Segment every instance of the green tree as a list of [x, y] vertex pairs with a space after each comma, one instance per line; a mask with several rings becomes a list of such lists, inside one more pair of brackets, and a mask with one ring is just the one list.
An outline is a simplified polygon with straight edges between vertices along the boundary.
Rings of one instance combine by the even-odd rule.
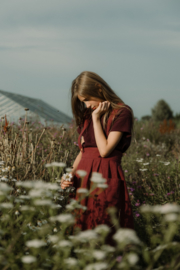
[[165, 119], [172, 119], [173, 117], [173, 112], [168, 104], [162, 99], [163, 100], [159, 100], [153, 109], [151, 109], [152, 113], [152, 119], [156, 121], [163, 121]]

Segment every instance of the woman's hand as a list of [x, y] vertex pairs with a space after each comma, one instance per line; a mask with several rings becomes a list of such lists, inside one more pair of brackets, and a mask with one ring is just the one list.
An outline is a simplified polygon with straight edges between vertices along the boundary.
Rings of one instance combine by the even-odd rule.
[[102, 102], [100, 102], [98, 107], [93, 111], [92, 116], [93, 117], [100, 118], [102, 114], [103, 115], [109, 108], [110, 104], [110, 102], [106, 101]]
[[[61, 181], [60, 185], [62, 189], [64, 189], [68, 187], [73, 185], [74, 181], [72, 180], [73, 178], [72, 176], [71, 181], [69, 181], [65, 180], [63, 176], [61, 177]], [[69, 173], [73, 174], [71, 175], [74, 176], [75, 172], [73, 171]]]

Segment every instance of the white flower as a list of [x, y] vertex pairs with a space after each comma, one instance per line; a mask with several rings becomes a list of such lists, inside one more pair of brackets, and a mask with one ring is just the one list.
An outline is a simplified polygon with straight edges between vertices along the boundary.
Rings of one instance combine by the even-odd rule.
[[88, 193], [88, 189], [84, 188], [79, 188], [78, 190], [77, 188], [77, 193]]
[[55, 190], [59, 189], [59, 186], [55, 183], [46, 183], [46, 187], [45, 188], [49, 190]]
[[147, 212], [153, 212], [153, 207], [149, 205], [141, 205], [143, 206], [139, 206], [141, 207], [139, 208], [142, 213]]
[[71, 247], [72, 245], [72, 243], [70, 241], [66, 240], [61, 240], [60, 242], [59, 240], [58, 246], [61, 247]]
[[70, 257], [66, 259], [64, 259], [64, 262], [69, 266], [76, 266], [78, 263], [77, 259]]
[[149, 165], [149, 163], [143, 163], [144, 167], [145, 166]]
[[165, 214], [164, 220], [168, 222], [171, 222], [179, 220], [178, 219], [178, 215], [174, 213], [170, 213], [166, 215]]
[[3, 208], [8, 209], [13, 208], [13, 204], [8, 202], [6, 203], [2, 203], [0, 204], [0, 208]]
[[26, 195], [20, 195], [19, 198], [21, 199], [25, 199], [29, 200], [30, 198], [30, 196]]
[[0, 165], [4, 165], [5, 162], [4, 161], [0, 161]]
[[103, 183], [99, 183], [98, 185], [97, 183], [97, 187], [105, 189], [108, 188], [108, 185]]
[[92, 254], [94, 258], [98, 260], [102, 260], [105, 259], [106, 255], [106, 252], [99, 250], [93, 250]]
[[90, 264], [85, 267], [84, 270], [106, 270], [108, 267], [107, 263], [102, 262], [98, 262], [96, 263]]
[[57, 228], [54, 228], [53, 230], [54, 232], [58, 232]]
[[63, 174], [63, 179], [66, 181], [71, 181], [72, 177], [72, 174], [70, 173], [65, 173], [67, 174]]
[[27, 263], [28, 264], [35, 262], [37, 260], [34, 256], [28, 255], [24, 256], [21, 258], [21, 259], [23, 263]]
[[34, 204], [40, 206], [47, 205], [51, 205], [52, 203], [52, 201], [47, 199], [45, 200], [36, 200], [35, 199]]
[[102, 250], [103, 250], [109, 253], [110, 252], [115, 252], [115, 248], [109, 245], [103, 245], [101, 246]]
[[83, 231], [79, 233], [78, 233], [74, 239], [80, 241], [84, 241], [82, 240], [89, 241], [93, 239], [97, 239], [98, 236], [97, 235], [95, 231], [91, 230], [85, 230], [87, 231]]
[[49, 221], [55, 222], [53, 221], [58, 221], [62, 223], [64, 223], [73, 224], [75, 221], [74, 217], [72, 216], [74, 215], [68, 214], [60, 214], [60, 215], [53, 217], [48, 218], [51, 220]]
[[0, 191], [5, 192], [11, 191], [14, 189], [5, 183], [0, 183]]
[[175, 205], [168, 203], [164, 205], [157, 205], [153, 207], [153, 212], [161, 213], [162, 214], [166, 214], [170, 213], [175, 212], [179, 213], [180, 211], [180, 207], [179, 205]]
[[158, 157], [162, 155], [157, 154], [156, 156]]
[[57, 243], [59, 241], [59, 237], [56, 235], [49, 235], [48, 237], [51, 242], [53, 243]]
[[164, 166], [165, 164], [166, 166], [170, 164], [170, 162], [164, 162]]
[[127, 259], [130, 264], [130, 265], [134, 265], [138, 262], [139, 258], [136, 253], [131, 253], [127, 255]]
[[91, 180], [92, 182], [102, 184], [106, 182], [106, 179], [99, 176], [93, 176], [90, 178], [90, 182]]
[[84, 170], [77, 170], [76, 173], [81, 177], [85, 177], [87, 174], [88, 173]]
[[39, 248], [43, 246], [46, 246], [46, 244], [43, 240], [35, 239], [33, 240], [31, 240], [26, 242], [26, 246], [29, 247]]
[[66, 167], [66, 164], [62, 162], [53, 162], [49, 164], [44, 165], [46, 166], [44, 167]]
[[4, 176], [0, 179], [3, 181], [7, 182], [8, 180], [8, 178]]
[[143, 168], [145, 169], [138, 169], [141, 171], [147, 171], [147, 169]]
[[18, 215], [16, 216], [20, 215], [19, 211], [17, 209], [15, 212], [15, 215]]
[[95, 232], [100, 234], [103, 233], [109, 233], [110, 231], [110, 227], [109, 227], [105, 224], [101, 224], [97, 226], [96, 227], [94, 230]]
[[113, 235], [113, 239], [120, 243], [125, 242], [127, 244], [133, 243], [136, 244], [140, 244], [141, 242], [138, 237], [135, 231], [131, 229], [127, 229], [121, 228], [122, 229], [118, 229], [116, 233]]
[[137, 162], [143, 162], [143, 158], [139, 158], [141, 159], [136, 159]]

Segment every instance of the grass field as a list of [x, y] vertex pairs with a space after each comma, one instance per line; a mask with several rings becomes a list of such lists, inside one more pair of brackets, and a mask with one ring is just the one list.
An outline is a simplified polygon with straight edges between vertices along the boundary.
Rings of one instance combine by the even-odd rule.
[[[79, 151], [77, 144], [78, 134], [73, 121], [69, 129], [50, 127], [45, 127], [39, 122], [30, 123], [25, 119], [19, 120], [19, 125], [12, 123], [4, 129], [4, 118], [1, 122], [0, 141], [0, 236], [0, 269], [75, 269], [95, 270], [112, 269], [180, 269], [180, 152], [180, 127], [178, 121], [174, 130], [160, 129], [160, 124], [149, 121], [135, 121], [134, 134], [131, 146], [123, 156], [122, 164], [132, 204], [135, 223], [135, 231], [118, 228], [114, 238], [117, 243], [116, 248], [104, 244], [104, 239], [109, 230], [107, 226], [101, 225], [94, 229], [72, 235], [72, 227], [75, 221], [74, 216], [75, 210], [82, 207], [79, 203], [69, 198], [70, 190], [62, 191], [60, 187], [60, 179], [63, 173], [67, 172], [72, 165]], [[110, 213], [114, 221], [114, 209], [111, 209]], [[45, 164], [51, 164], [47, 168]]]

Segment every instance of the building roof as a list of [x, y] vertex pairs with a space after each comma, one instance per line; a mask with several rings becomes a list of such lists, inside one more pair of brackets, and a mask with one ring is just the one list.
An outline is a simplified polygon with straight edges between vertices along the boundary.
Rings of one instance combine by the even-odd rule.
[[20, 116], [25, 115], [25, 110], [23, 109], [28, 108], [32, 115], [37, 115], [43, 120], [56, 122], [60, 124], [66, 124], [71, 122], [72, 118], [43, 101], [39, 99], [36, 99], [21, 95], [12, 93], [6, 91], [0, 90], [0, 117], [4, 116], [4, 115], [8, 116], [12, 118], [17, 118]]

